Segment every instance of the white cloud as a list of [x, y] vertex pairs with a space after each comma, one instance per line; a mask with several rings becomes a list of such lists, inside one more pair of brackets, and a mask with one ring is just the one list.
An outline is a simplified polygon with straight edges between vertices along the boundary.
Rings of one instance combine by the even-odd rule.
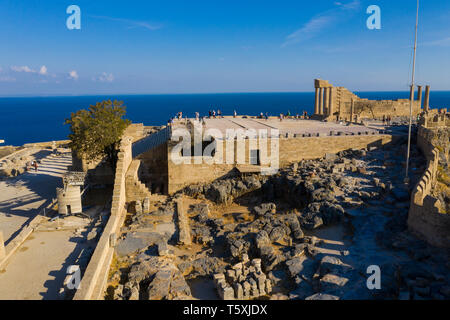
[[43, 75], [47, 75], [48, 74], [47, 71], [48, 71], [46, 66], [44, 64], [40, 69], [39, 74]]
[[112, 73], [108, 73], [104, 72], [102, 74], [97, 77], [93, 77], [92, 79], [93, 81], [106, 82], [113, 82], [114, 80], [115, 79], [113, 74]]
[[127, 24], [129, 29], [134, 28], [141, 27], [152, 31], [157, 30], [162, 28], [162, 25], [158, 24], [152, 24], [148, 22], [142, 21], [131, 20], [129, 19], [116, 18], [105, 16], [90, 16], [94, 18], [107, 20], [119, 22], [126, 24]]
[[336, 7], [320, 14], [314, 17], [307, 22], [299, 29], [287, 36], [284, 43], [283, 42], [282, 47], [308, 40], [316, 36], [322, 31], [327, 28], [331, 27], [348, 14], [356, 10], [360, 7], [360, 0], [353, 0], [352, 2], [346, 3], [336, 2], [334, 3]]
[[103, 82], [113, 82], [114, 80], [114, 75], [112, 73], [108, 73], [104, 72], [98, 76], [95, 76], [91, 79], [94, 81]]
[[79, 76], [77, 72], [78, 71], [72, 70], [74, 71], [70, 71], [69, 74], [69, 79], [78, 80]]
[[16, 72], [34, 73], [36, 72], [36, 71], [27, 66], [11, 66], [11, 70], [15, 71]]

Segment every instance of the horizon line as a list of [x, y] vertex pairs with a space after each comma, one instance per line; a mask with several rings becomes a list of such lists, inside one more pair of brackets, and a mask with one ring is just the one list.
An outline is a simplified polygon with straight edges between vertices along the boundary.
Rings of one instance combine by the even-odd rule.
[[[0, 98], [43, 98], [50, 97], [48, 98], [59, 97], [95, 97], [115, 95], [118, 96], [135, 96], [178, 95], [207, 95], [230, 94], [280, 94], [287, 93], [285, 94], [294, 93], [315, 93], [315, 91], [237, 91], [235, 92], [190, 92], [182, 93], [184, 92], [176, 93], [178, 92], [170, 93], [112, 93], [80, 94], [54, 94], [36, 95], [32, 94], [14, 95], [1, 95], [0, 93]], [[409, 90], [355, 90], [354, 93], [374, 93], [379, 92], [392, 93], [396, 92], [407, 93], [409, 94]], [[450, 92], [450, 88], [449, 90], [434, 90], [431, 92]]]

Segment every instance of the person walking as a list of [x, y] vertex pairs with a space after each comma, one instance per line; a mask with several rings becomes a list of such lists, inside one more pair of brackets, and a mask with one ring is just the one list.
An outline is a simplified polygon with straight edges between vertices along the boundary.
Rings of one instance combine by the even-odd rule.
[[237, 112], [238, 111], [234, 110], [233, 117], [236, 118], [237, 116]]

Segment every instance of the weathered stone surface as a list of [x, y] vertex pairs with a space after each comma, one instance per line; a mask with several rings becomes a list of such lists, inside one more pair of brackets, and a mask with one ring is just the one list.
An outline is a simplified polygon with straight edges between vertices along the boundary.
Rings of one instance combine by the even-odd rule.
[[339, 297], [327, 294], [326, 294], [319, 293], [315, 294], [304, 299], [307, 300], [339, 300]]
[[255, 207], [253, 209], [257, 216], [264, 216], [267, 214], [272, 214], [276, 213], [276, 205], [273, 203], [264, 203], [260, 205]]

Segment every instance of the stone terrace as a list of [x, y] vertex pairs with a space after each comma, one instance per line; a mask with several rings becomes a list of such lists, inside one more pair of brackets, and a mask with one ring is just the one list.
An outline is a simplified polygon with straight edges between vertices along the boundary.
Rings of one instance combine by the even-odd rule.
[[278, 119], [269, 118], [268, 120], [262, 119], [237, 117], [239, 118], [224, 117], [226, 118], [205, 119], [205, 129], [218, 129], [225, 135], [226, 129], [256, 129], [254, 130], [266, 129], [270, 132], [271, 129], [278, 129], [281, 135], [290, 134], [310, 134], [314, 135], [318, 134], [325, 135], [330, 135], [331, 130], [336, 133], [341, 132], [344, 134], [358, 134], [358, 132], [369, 132], [370, 135], [373, 132], [378, 132], [378, 130], [361, 125], [352, 125], [348, 126], [332, 122], [324, 122], [313, 120], [284, 119], [281, 121]]

